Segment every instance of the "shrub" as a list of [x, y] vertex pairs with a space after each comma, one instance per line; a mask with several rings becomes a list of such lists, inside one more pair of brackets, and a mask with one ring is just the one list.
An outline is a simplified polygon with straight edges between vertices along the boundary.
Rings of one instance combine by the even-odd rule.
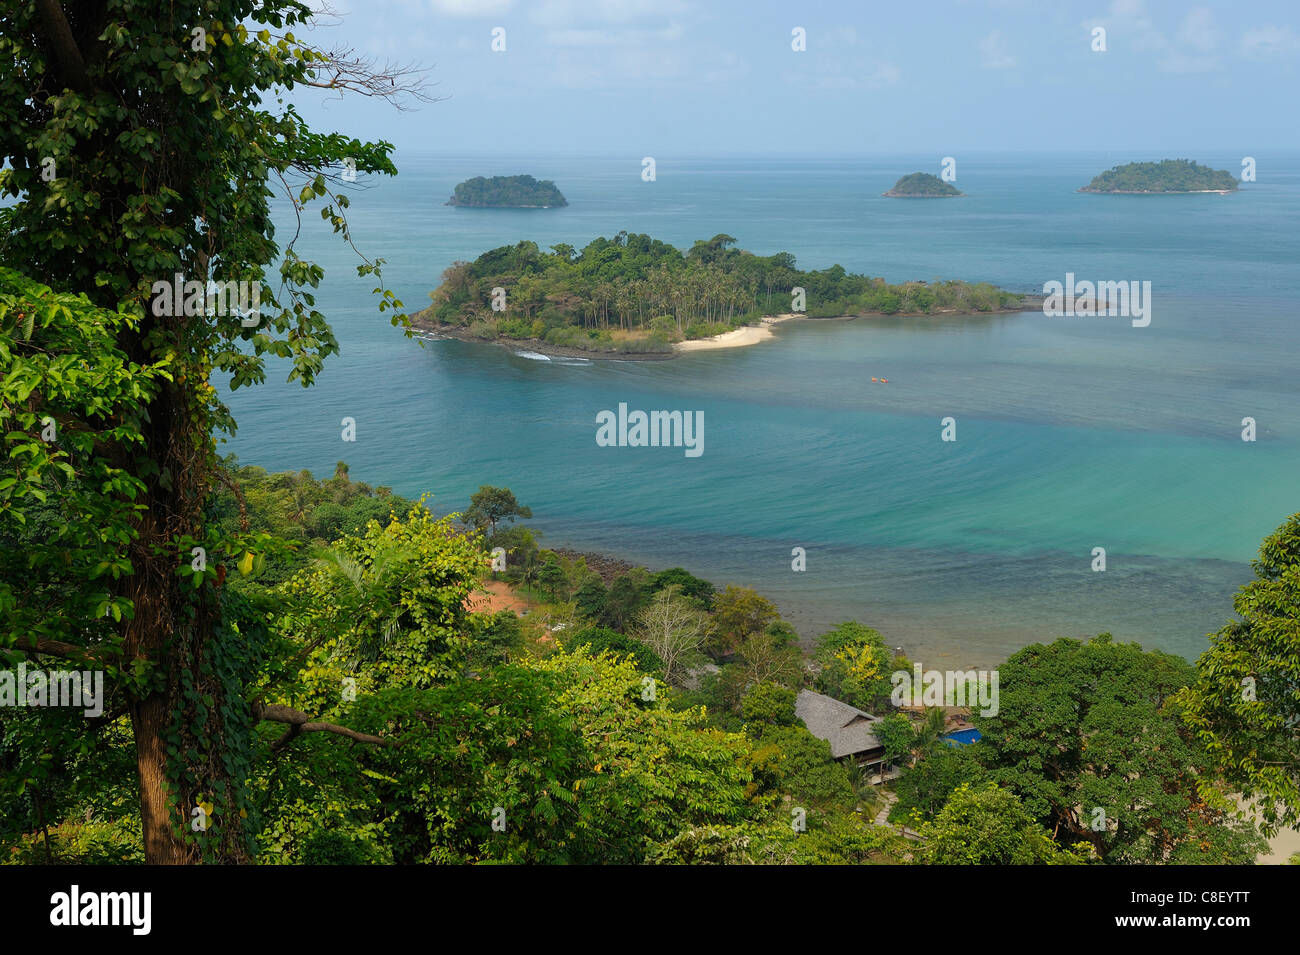
[[605, 627], [595, 626], [579, 631], [565, 641], [566, 648], [571, 650], [584, 645], [590, 645], [593, 652], [609, 651], [625, 657], [631, 657], [641, 671], [653, 674], [661, 673], [663, 669], [663, 662], [649, 647], [634, 638]]
[[794, 690], [768, 682], [757, 684], [750, 689], [742, 701], [742, 716], [748, 722], [764, 723], [776, 726], [794, 726], [796, 721], [795, 703], [796, 695]]
[[519, 339], [533, 337], [533, 323], [528, 322], [521, 318], [500, 319], [497, 324], [497, 334], [503, 337]]
[[723, 323], [708, 323], [698, 322], [687, 327], [685, 337], [689, 340], [707, 338], [726, 333], [733, 330], [731, 325]]
[[0, 864], [23, 865], [46, 865], [52, 856], [54, 864], [100, 865], [123, 865], [144, 864], [144, 854], [138, 821], [129, 818], [110, 821], [69, 820], [48, 829], [49, 847], [40, 831], [23, 834], [4, 856], [0, 856]]
[[299, 863], [303, 865], [364, 865], [369, 863], [371, 853], [363, 846], [352, 840], [347, 834], [334, 830], [316, 830], [307, 837], [299, 854]]
[[670, 341], [674, 341], [680, 338], [678, 327], [676, 321], [672, 316], [666, 315], [662, 315], [654, 318], [650, 321], [649, 326], [652, 333], [661, 335], [666, 339]]

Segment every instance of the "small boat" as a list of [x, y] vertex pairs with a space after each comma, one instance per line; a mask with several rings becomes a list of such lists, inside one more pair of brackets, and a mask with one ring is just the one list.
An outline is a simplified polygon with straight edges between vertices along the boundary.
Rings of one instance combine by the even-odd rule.
[[884, 378], [880, 379], [881, 383], [888, 383], [888, 379], [882, 379]]
[[877, 382], [880, 380], [876, 377], [872, 377], [872, 382]]

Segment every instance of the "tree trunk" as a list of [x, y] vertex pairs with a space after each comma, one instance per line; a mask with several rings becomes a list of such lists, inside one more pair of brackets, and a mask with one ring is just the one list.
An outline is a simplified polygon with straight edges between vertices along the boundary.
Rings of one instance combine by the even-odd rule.
[[[128, 708], [135, 740], [145, 862], [157, 865], [191, 864], [201, 861], [245, 861], [241, 825], [231, 794], [241, 791], [243, 779], [232, 779], [223, 756], [248, 741], [234, 738], [248, 728], [227, 722], [228, 691], [221, 685], [216, 656], [222, 652], [221, 608], [212, 582], [193, 589], [176, 572], [183, 558], [174, 544], [177, 537], [202, 538], [202, 506], [211, 489], [212, 456], [205, 415], [196, 413], [197, 398], [187, 391], [186, 377], [204, 379], [207, 370], [198, 364], [184, 364], [175, 384], [165, 384], [149, 405], [143, 453], [153, 464], [138, 502], [144, 504], [130, 551], [133, 574], [120, 580], [120, 593], [132, 601], [133, 613], [122, 621], [123, 661], [148, 661], [154, 665], [162, 686], [130, 701]], [[200, 795], [223, 803], [219, 832], [209, 832], [206, 852], [190, 836], [190, 812]], [[181, 354], [185, 354], [183, 318], [161, 318]], [[149, 357], [143, 338], [151, 322], [127, 346], [127, 352]], [[198, 698], [206, 696], [206, 715], [199, 719]], [[175, 739], [178, 756], [168, 754], [169, 734]]]
[[[142, 827], [146, 862], [152, 865], [176, 865], [196, 862], [192, 850], [175, 837], [172, 828], [173, 817], [166, 785], [167, 755], [163, 736], [169, 718], [167, 695], [156, 693], [132, 704], [130, 711], [136, 746]], [[181, 823], [183, 818], [178, 812], [176, 822]]]
[[[182, 590], [168, 541], [176, 534], [198, 535], [201, 522], [192, 502], [200, 497], [203, 467], [192, 466], [186, 486], [172, 491], [154, 487], [147, 500], [151, 508], [142, 522], [133, 561], [137, 573], [127, 580], [127, 594], [134, 603], [134, 615], [124, 626], [124, 659], [152, 661], [163, 676], [162, 687], [130, 702], [129, 711], [135, 741], [143, 841], [147, 865], [167, 865], [248, 861], [243, 845], [242, 825], [234, 797], [245, 781], [232, 776], [225, 758], [243, 748], [248, 725], [230, 721], [222, 704], [232, 702], [220, 679], [220, 642], [231, 635], [218, 629], [222, 613], [211, 582], [194, 591]], [[191, 835], [191, 812], [201, 796], [221, 806], [215, 821], [206, 817], [207, 849], [203, 852]], [[179, 757], [168, 754], [168, 738], [175, 739]], [[198, 697], [207, 697], [206, 713], [200, 718]], [[160, 554], [141, 553], [152, 544]]]
[[[222, 626], [222, 603], [211, 581], [195, 589], [178, 575], [177, 537], [202, 538], [203, 505], [211, 489], [215, 463], [210, 410], [194, 387], [209, 379], [207, 328], [185, 316], [178, 300], [171, 315], [157, 315], [148, 304], [141, 324], [118, 342], [133, 362], [146, 364], [172, 353], [175, 384], [164, 384], [148, 405], [143, 447], [118, 447], [115, 464], [145, 481], [129, 551], [132, 571], [116, 583], [115, 593], [132, 601], [132, 612], [120, 622], [123, 662], [147, 661], [157, 667], [155, 687], [127, 701], [135, 742], [145, 858], [149, 864], [182, 864], [205, 860], [246, 861], [239, 810], [246, 773], [250, 712], [234, 698], [251, 669], [239, 652], [238, 635]], [[95, 92], [86, 70], [95, 75], [111, 48], [99, 40], [111, 19], [107, 4], [93, 0], [37, 0], [45, 36], [59, 65], [58, 77], [32, 78], [44, 96], [69, 86], [88, 94]], [[165, 186], [188, 198], [204, 175], [201, 167], [167, 149], [141, 176], [149, 185], [120, 185], [121, 193], [104, 192], [101, 206], [117, 215], [134, 201], [137, 189], [160, 195]], [[120, 287], [84, 289], [99, 306], [115, 308], [122, 288], [148, 287], [159, 271], [164, 249], [133, 247], [114, 256], [97, 249], [104, 271], [126, 280]], [[218, 832], [210, 833], [206, 850], [190, 837], [189, 812], [198, 795], [223, 802]], [[140, 111], [148, 122], [166, 130], [169, 113], [178, 107], [171, 91], [139, 91]], [[192, 278], [208, 278], [207, 253], [181, 248], [177, 270]], [[77, 136], [86, 164], [101, 151], [114, 156], [110, 127], [99, 131], [103, 141]], [[181, 230], [191, 224], [196, 213], [192, 205], [179, 204], [156, 216]], [[175, 758], [167, 750], [174, 730], [177, 734]], [[171, 779], [179, 771], [185, 782], [179, 786]], [[246, 667], [232, 673], [230, 663]], [[458, 280], [467, 281], [463, 265]]]
[[174, 474], [170, 489], [159, 486], [157, 475], [148, 479], [148, 491], [131, 556], [134, 573], [124, 580], [124, 594], [133, 601], [133, 615], [123, 626], [125, 661], [147, 660], [162, 670], [164, 687], [130, 702], [129, 711], [135, 739], [143, 837], [147, 864], [182, 864], [196, 861], [194, 850], [175, 835], [172, 824], [181, 824], [190, 807], [171, 803], [184, 794], [169, 794], [167, 783], [168, 756], [164, 737], [171, 719], [170, 699], [177, 680], [169, 640], [183, 618], [174, 562], [166, 557], [167, 539], [176, 533], [198, 534], [197, 522], [184, 516], [187, 509], [179, 487], [195, 476], [189, 468], [184, 476], [178, 470], [179, 459], [192, 458], [177, 447], [187, 436], [173, 432], [175, 412], [173, 388], [167, 385], [151, 404], [150, 420], [146, 427], [148, 454], [161, 470], [168, 469]]

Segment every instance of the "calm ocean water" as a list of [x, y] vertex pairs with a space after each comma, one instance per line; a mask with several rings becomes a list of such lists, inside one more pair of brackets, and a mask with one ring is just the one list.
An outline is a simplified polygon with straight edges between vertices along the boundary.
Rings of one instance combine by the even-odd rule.
[[[1300, 363], [1296, 310], [1300, 292], [1300, 155], [1257, 155], [1260, 179], [1233, 196], [1105, 197], [1074, 192], [1100, 170], [1147, 155], [957, 156], [961, 199], [926, 202], [879, 198], [900, 174], [938, 166], [936, 155], [824, 160], [658, 158], [657, 182], [640, 180], [640, 159], [397, 156], [401, 176], [355, 191], [351, 218], [358, 246], [387, 260], [385, 280], [414, 312], [451, 262], [518, 240], [579, 245], [626, 228], [682, 245], [725, 231], [755, 253], [790, 251], [805, 268], [843, 267], [896, 280], [952, 277], [1038, 291], [1048, 279], [1150, 280], [1155, 298], [1151, 326], [1137, 329], [1121, 318], [1048, 318], [1038, 313], [990, 317], [789, 322], [768, 343], [656, 363], [540, 361], [491, 346], [407, 341], [380, 316], [342, 243], [309, 225], [299, 248], [329, 272], [319, 298], [344, 347], [311, 390], [281, 383], [288, 367], [271, 365], [270, 383], [230, 397], [241, 430], [229, 446], [246, 463], [327, 474], [344, 458], [356, 477], [412, 495], [430, 491], [436, 512], [461, 508], [480, 483], [510, 486], [533, 509], [544, 543], [608, 552], [657, 567], [679, 564], [716, 582], [750, 584], [772, 598], [806, 638], [840, 619], [861, 619], [927, 664], [993, 663], [1029, 642], [1101, 632], [1194, 657], [1226, 618], [1261, 538], [1300, 507]], [[689, 459], [678, 449], [597, 448], [594, 415], [621, 402], [640, 409], [703, 410], [705, 453]], [[563, 210], [467, 210], [442, 206], [456, 182], [471, 176], [520, 173], [555, 179], [572, 204]], [[1206, 151], [1193, 156], [1217, 168], [1240, 170], [1241, 156]], [[357, 419], [356, 444], [339, 439], [344, 415]], [[807, 572], [791, 572], [791, 548], [807, 549]], [[944, 416], [957, 419], [957, 442], [939, 440]], [[1258, 421], [1258, 441], [1240, 440], [1245, 416]], [[1107, 549], [1107, 571], [1091, 571], [1093, 547]]]

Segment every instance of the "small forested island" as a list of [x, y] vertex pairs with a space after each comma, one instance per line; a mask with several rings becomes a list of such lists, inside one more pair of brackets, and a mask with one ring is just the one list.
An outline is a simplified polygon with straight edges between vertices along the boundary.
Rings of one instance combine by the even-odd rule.
[[446, 205], [453, 206], [503, 208], [552, 208], [568, 206], [567, 201], [552, 180], [537, 180], [530, 175], [475, 177], [458, 184]]
[[[546, 354], [606, 353], [647, 358], [672, 357], [675, 343], [720, 335], [767, 318], [799, 312], [813, 318], [1011, 311], [1028, 307], [1025, 297], [982, 283], [955, 281], [888, 283], [883, 279], [847, 272], [840, 264], [816, 272], [797, 269], [794, 256], [786, 251], [763, 257], [734, 247], [735, 237], [723, 234], [697, 241], [686, 252], [644, 234], [621, 232], [613, 238], [597, 238], [580, 250], [563, 242], [544, 252], [531, 240], [485, 252], [472, 262], [457, 261], [442, 274], [442, 282], [430, 295], [432, 306], [413, 317], [419, 327], [449, 337], [525, 345]], [[493, 287], [505, 290], [504, 310], [493, 310]], [[802, 311], [794, 290], [803, 289]]]
[[949, 183], [929, 173], [916, 172], [900, 178], [891, 189], [881, 194], [886, 197], [921, 198], [948, 197], [964, 196], [965, 195]]
[[1086, 193], [1137, 194], [1232, 192], [1238, 189], [1236, 178], [1228, 171], [1213, 169], [1185, 159], [1130, 163], [1115, 167], [1100, 174], [1078, 191]]

